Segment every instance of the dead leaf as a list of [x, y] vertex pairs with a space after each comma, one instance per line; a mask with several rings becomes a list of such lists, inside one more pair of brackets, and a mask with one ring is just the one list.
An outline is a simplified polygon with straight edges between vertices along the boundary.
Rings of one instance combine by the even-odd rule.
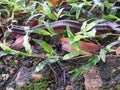
[[[89, 53], [94, 52], [95, 52], [99, 50], [100, 50], [101, 47], [102, 46], [94, 43], [82, 41], [79, 41], [79, 43], [81, 50], [83, 50], [87, 52], [91, 52]], [[74, 49], [75, 48], [71, 45], [70, 44], [70, 39], [68, 38], [61, 38], [62, 50], [69, 52], [75, 52], [78, 50]]]
[[93, 43], [86, 42], [80, 41], [79, 44], [80, 44], [80, 48], [85, 51], [90, 52], [95, 52], [101, 49], [101, 46], [97, 44]]
[[31, 28], [37, 25], [38, 25], [38, 20], [36, 19], [34, 20], [32, 20], [29, 25], [30, 27]]
[[49, 0], [50, 2], [53, 6], [57, 6], [63, 1], [65, 0]]
[[[19, 36], [11, 46], [11, 48], [15, 50], [19, 50], [23, 48], [24, 46], [23, 47], [24, 36]], [[29, 38], [29, 40], [30, 40], [30, 39]]]
[[7, 19], [8, 18], [10, 17], [8, 16], [7, 12], [4, 12], [3, 14], [3, 18]]
[[24, 36], [20, 36], [20, 38], [19, 36], [11, 46], [11, 48], [15, 50], [19, 50], [23, 48], [24, 46], [23, 47]]
[[119, 46], [116, 50], [116, 55], [120, 55], [120, 48]]

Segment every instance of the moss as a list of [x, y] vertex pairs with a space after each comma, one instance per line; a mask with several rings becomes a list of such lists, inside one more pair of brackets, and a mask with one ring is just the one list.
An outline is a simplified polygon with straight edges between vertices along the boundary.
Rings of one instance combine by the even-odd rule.
[[0, 62], [0, 66], [4, 65], [2, 64], [4, 63]]
[[115, 86], [115, 90], [120, 90], [120, 85], [119, 84]]
[[46, 90], [49, 84], [49, 81], [48, 83], [47, 79], [44, 78], [42, 79], [41, 80], [36, 82], [23, 87], [21, 87], [17, 90]]

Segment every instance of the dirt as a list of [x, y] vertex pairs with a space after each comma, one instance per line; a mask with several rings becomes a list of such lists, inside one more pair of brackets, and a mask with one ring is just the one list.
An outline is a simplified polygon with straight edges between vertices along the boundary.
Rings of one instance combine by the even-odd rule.
[[[86, 70], [84, 74], [78, 78], [75, 82], [71, 81], [71, 85], [73, 85], [73, 90], [120, 90], [120, 67], [119, 62], [120, 64], [120, 59], [117, 57], [109, 57], [107, 58], [105, 63], [102, 62], [98, 63], [99, 64], [95, 67], [89, 68], [91, 69]], [[78, 66], [80, 66], [80, 62], [82, 64], [84, 64], [83, 61], [81, 61], [79, 60], [77, 64], [76, 63], [76, 67], [78, 63]], [[73, 65], [75, 64], [74, 62]]]

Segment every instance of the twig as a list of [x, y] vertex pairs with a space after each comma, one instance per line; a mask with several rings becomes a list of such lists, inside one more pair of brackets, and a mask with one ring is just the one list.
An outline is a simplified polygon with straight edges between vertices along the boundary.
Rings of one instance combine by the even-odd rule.
[[66, 84], [66, 72], [63, 64], [59, 61], [57, 63], [61, 70], [62, 70], [63, 76], [63, 83]]
[[106, 55], [106, 57], [113, 57], [117, 58], [120, 57], [120, 55], [113, 55], [109, 54], [111, 55]]
[[63, 72], [64, 84], [66, 83], [66, 73], [64, 69]]
[[[83, 58], [86, 58], [94, 56], [100, 56], [96, 54], [92, 54], [94, 55], [87, 55], [75, 57], [71, 59], [71, 60]], [[106, 55], [107, 59], [109, 57], [113, 57], [117, 58], [120, 57], [120, 55], [115, 55], [109, 54], [111, 55]]]
[[54, 74], [55, 79], [56, 83], [58, 80], [58, 85], [60, 85], [60, 82], [58, 74], [56, 72], [49, 63], [48, 61], [47, 63], [51, 70]]
[[91, 54], [87, 55], [79, 56], [72, 58], [72, 60], [77, 59], [89, 57], [92, 57], [94, 55]]
[[108, 34], [108, 36], [120, 36], [120, 34]]

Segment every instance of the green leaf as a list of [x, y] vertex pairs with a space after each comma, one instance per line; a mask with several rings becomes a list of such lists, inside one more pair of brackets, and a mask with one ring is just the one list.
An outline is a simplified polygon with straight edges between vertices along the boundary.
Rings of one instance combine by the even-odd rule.
[[111, 47], [119, 43], [118, 41], [115, 42], [113, 42], [107, 45], [105, 49], [109, 52], [113, 51], [112, 50], [111, 48], [113, 48]]
[[92, 5], [91, 2], [90, 2], [86, 0], [84, 0], [84, 5], [87, 6], [91, 6]]
[[59, 59], [58, 56], [54, 56], [54, 58], [49, 58], [48, 57], [47, 62], [51, 63], [51, 64], [56, 62], [60, 60]]
[[74, 42], [74, 36], [70, 29], [69, 25], [67, 25], [67, 29], [66, 27], [68, 36], [70, 38], [71, 42]]
[[114, 19], [116, 20], [119, 19], [117, 16], [113, 15], [106, 15], [102, 17], [105, 19], [111, 20], [115, 20]]
[[38, 16], [42, 15], [38, 13], [38, 14], [31, 15], [28, 19], [27, 22]]
[[81, 13], [80, 13], [84, 4], [84, 3], [80, 4], [79, 4], [76, 10], [76, 20], [79, 20], [79, 17]]
[[77, 35], [74, 37], [74, 41], [78, 41], [84, 38], [86, 38], [86, 36], [81, 35]]
[[83, 32], [85, 32], [93, 28], [96, 24], [95, 22], [92, 22], [88, 24], [87, 25], [83, 30]]
[[32, 52], [30, 43], [29, 42], [29, 38], [27, 33], [24, 37], [23, 47], [24, 45], [26, 52], [27, 50], [27, 53], [31, 54]]
[[67, 32], [68, 36], [70, 39], [70, 45], [71, 43], [76, 50], [80, 50], [79, 42], [74, 40], [74, 36], [70, 30], [70, 28], [68, 24], [67, 27]]
[[96, 29], [94, 28], [88, 32], [82, 33], [86, 36], [88, 37], [86, 38], [91, 38], [96, 36]]
[[118, 37], [119, 42], [120, 41], [120, 37]]
[[101, 1], [102, 0], [93, 0], [95, 5], [97, 5], [101, 8], [105, 7], [104, 6]]
[[9, 53], [3, 52], [5, 51], [0, 51], [0, 57], [7, 55]]
[[[39, 55], [34, 54], [30, 54], [18, 51], [14, 50], [7, 46], [2, 43], [0, 43], [0, 47], [5, 51], [3, 51], [5, 55], [5, 53], [10, 54], [16, 55], [14, 54], [25, 56], [31, 56], [35, 57]], [[1, 53], [2, 53], [2, 52], [1, 51]]]
[[51, 34], [51, 36], [56, 34], [54, 30], [47, 22], [43, 21], [43, 22], [48, 30]]
[[102, 3], [104, 4], [102, 5], [105, 5], [107, 7], [111, 7], [113, 4], [106, 1]]
[[73, 77], [73, 79], [75, 79], [79, 76], [83, 74], [86, 70], [90, 68], [89, 66], [85, 65], [84, 65], [78, 69], [77, 68]]
[[84, 65], [78, 69], [76, 69], [73, 79], [75, 79], [79, 76], [83, 74], [85, 71], [91, 67], [95, 66], [100, 60], [99, 57], [95, 57], [97, 56], [90, 58], [88, 64]]
[[36, 66], [35, 71], [36, 72], [38, 72], [44, 68], [47, 63], [45, 62], [47, 61], [43, 61], [41, 62]]
[[45, 51], [52, 54], [54, 51], [49, 44], [48, 44], [44, 41], [36, 39], [33, 39], [33, 41], [34, 41], [40, 45]]
[[72, 52], [65, 55], [64, 55], [62, 59], [65, 60], [71, 59], [72, 58], [81, 54], [81, 55], [86, 54], [88, 53], [82, 50], [78, 51], [80, 52]]
[[48, 31], [40, 29], [35, 29], [37, 30], [33, 30], [33, 32], [41, 35], [50, 35], [52, 34], [48, 32]]
[[[81, 30], [81, 31], [85, 31], [84, 30], [87, 25], [87, 21], [85, 21], [82, 23]], [[79, 34], [79, 33], [78, 32], [78, 34]]]
[[77, 0], [66, 0], [66, 2], [71, 3], [77, 3], [79, 1]]
[[88, 63], [87, 66], [91, 67], [96, 65], [100, 60], [100, 58], [96, 56], [95, 56], [91, 58], [90, 58]]
[[99, 7], [103, 12], [104, 10], [104, 6], [101, 1], [102, 0], [93, 0], [94, 2], [94, 4], [91, 10], [92, 11], [95, 7], [99, 6]]
[[77, 41], [73, 43], [72, 42], [72, 46], [77, 50], [80, 50], [80, 46], [78, 41]]
[[53, 20], [57, 20], [56, 16], [52, 13], [46, 2], [43, 4], [43, 13], [49, 17], [49, 18]]
[[74, 37], [74, 43], [76, 41], [80, 41], [82, 39], [95, 37], [96, 35], [96, 29], [95, 28], [91, 30], [92, 31], [82, 33], [85, 35], [81, 35], [79, 34], [75, 36]]
[[103, 49], [101, 49], [100, 52], [100, 57], [104, 63], [106, 60], [106, 51]]
[[4, 50], [5, 53], [12, 54], [16, 54], [18, 52], [10, 48], [2, 43], [0, 43], [0, 47]]
[[56, 56], [55, 58], [49, 58], [44, 61], [40, 62], [36, 67], [35, 72], [39, 72], [40, 71], [49, 63], [51, 64], [58, 61], [59, 60]]
[[65, 8], [61, 8], [58, 12], [59, 13], [55, 13], [56, 17], [57, 17], [57, 21], [58, 20], [61, 14], [64, 9]]
[[81, 29], [82, 32], [86, 32], [90, 30], [97, 24], [104, 21], [103, 19], [99, 19], [101, 20], [96, 20], [88, 24], [86, 23], [90, 20], [85, 21], [82, 26]]

